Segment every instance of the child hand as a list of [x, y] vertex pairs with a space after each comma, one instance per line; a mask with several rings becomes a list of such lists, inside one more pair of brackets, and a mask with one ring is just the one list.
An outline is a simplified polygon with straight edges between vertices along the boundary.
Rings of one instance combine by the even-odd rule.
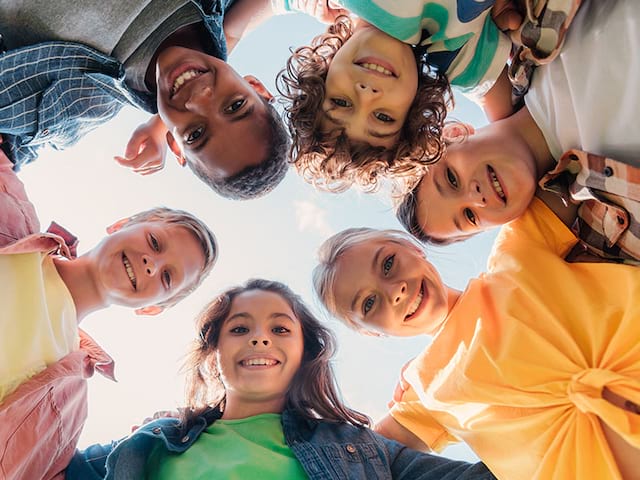
[[399, 380], [394, 389], [392, 400], [388, 402], [387, 406], [389, 410], [397, 403], [401, 402], [404, 392], [408, 390], [410, 386], [408, 382], [404, 379], [404, 373], [409, 365], [413, 360], [413, 359], [406, 362], [401, 369], [400, 376]]
[[131, 428], [131, 433], [135, 432], [138, 429], [142, 426], [147, 424], [157, 419], [162, 418], [180, 418], [180, 411], [157, 411], [150, 417], [146, 417], [143, 421], [141, 425], [133, 425]]
[[347, 15], [350, 13], [345, 9], [335, 0], [289, 0], [289, 8], [293, 11], [301, 12], [312, 16], [321, 22], [330, 24], [334, 22], [337, 17], [341, 15]]
[[164, 166], [166, 152], [167, 148], [166, 137], [167, 130], [164, 124], [158, 115], [154, 115], [149, 121], [140, 125], [133, 133], [126, 147], [124, 157], [116, 156], [113, 158], [121, 165], [133, 169], [133, 171], [142, 175], [146, 175], [154, 173], [161, 170]]

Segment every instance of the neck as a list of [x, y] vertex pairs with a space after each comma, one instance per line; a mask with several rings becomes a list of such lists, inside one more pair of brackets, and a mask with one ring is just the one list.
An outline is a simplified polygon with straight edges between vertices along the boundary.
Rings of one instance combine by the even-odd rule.
[[285, 400], [284, 396], [271, 399], [262, 399], [250, 400], [237, 398], [232, 392], [227, 392], [225, 408], [221, 418], [227, 420], [242, 419], [261, 414], [270, 413], [275, 413], [280, 414], [284, 410]]
[[69, 260], [61, 257], [54, 257], [54, 263], [58, 273], [64, 282], [72, 297], [75, 306], [77, 317], [77, 323], [80, 323], [85, 316], [94, 311], [108, 306], [106, 300], [101, 296], [91, 273], [90, 263], [85, 255], [73, 260]]
[[448, 312], [450, 313], [456, 303], [462, 294], [462, 292], [461, 291], [448, 286], [446, 286], [447, 292], [447, 298]]
[[510, 134], [518, 136], [529, 150], [535, 161], [538, 180], [554, 166], [555, 160], [552, 156], [542, 132], [538, 127], [525, 105], [524, 107], [503, 121]]

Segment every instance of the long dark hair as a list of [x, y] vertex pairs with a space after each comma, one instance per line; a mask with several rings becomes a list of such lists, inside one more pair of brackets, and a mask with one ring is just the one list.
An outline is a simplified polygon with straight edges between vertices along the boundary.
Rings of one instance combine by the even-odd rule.
[[261, 290], [279, 294], [289, 305], [302, 326], [304, 350], [301, 366], [293, 378], [286, 396], [285, 409], [292, 410], [302, 417], [337, 422], [346, 422], [354, 425], [369, 426], [371, 421], [367, 416], [345, 406], [342, 401], [335, 379], [331, 363], [335, 350], [335, 340], [332, 332], [321, 324], [311, 312], [300, 297], [287, 286], [279, 282], [253, 278], [243, 285], [229, 289], [218, 296], [206, 306], [196, 321], [198, 335], [184, 365], [187, 374], [186, 391], [187, 408], [183, 412], [183, 426], [189, 425], [194, 418], [211, 409], [223, 410], [226, 397], [225, 388], [221, 381], [216, 362], [216, 351], [222, 326], [230, 311], [234, 298], [240, 294], [252, 290]]

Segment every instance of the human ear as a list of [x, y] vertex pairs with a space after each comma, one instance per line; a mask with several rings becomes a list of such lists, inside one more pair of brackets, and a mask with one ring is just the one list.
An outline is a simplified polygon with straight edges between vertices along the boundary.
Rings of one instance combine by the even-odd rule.
[[453, 122], [445, 124], [443, 128], [443, 135], [444, 139], [450, 142], [459, 142], [463, 140], [469, 136], [474, 134], [475, 130], [473, 126], [469, 124], [461, 122]]
[[264, 99], [268, 101], [272, 101], [274, 97], [273, 96], [260, 80], [255, 77], [251, 75], [247, 75], [243, 77], [248, 84]]
[[183, 167], [186, 165], [186, 160], [184, 156], [181, 148], [178, 144], [173, 135], [170, 131], [167, 131], [166, 136], [166, 140], [170, 150], [176, 159], [179, 165]]
[[129, 222], [130, 218], [126, 216], [126, 218], [119, 220], [106, 228], [106, 230], [108, 234], [112, 234], [118, 231]]
[[134, 311], [136, 315], [154, 316], [159, 314], [160, 313], [164, 310], [164, 307], [163, 307], [155, 305], [153, 306], [149, 306], [136, 309]]

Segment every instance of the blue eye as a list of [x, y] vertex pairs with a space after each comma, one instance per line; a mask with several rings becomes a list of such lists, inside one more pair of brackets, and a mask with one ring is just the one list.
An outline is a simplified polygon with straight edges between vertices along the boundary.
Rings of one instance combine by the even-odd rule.
[[446, 168], [446, 174], [448, 182], [455, 188], [458, 188], [458, 182], [456, 177], [453, 172], [450, 168]]
[[375, 303], [375, 296], [371, 296], [366, 298], [363, 303], [362, 306], [362, 311], [364, 316], [372, 309]]
[[163, 273], [163, 278], [165, 286], [165, 287], [167, 290], [171, 288], [171, 276], [169, 272], [165, 270]]
[[193, 144], [204, 135], [204, 127], [200, 126], [188, 132], [184, 140], [185, 144], [191, 145]]
[[249, 329], [243, 326], [237, 326], [230, 329], [230, 332], [236, 334], [243, 334], [248, 332], [249, 330]]
[[395, 258], [395, 255], [390, 255], [384, 259], [382, 266], [383, 274], [386, 276], [389, 272], [393, 266]]
[[347, 100], [342, 98], [331, 98], [330, 101], [336, 106], [343, 108], [348, 108], [352, 106], [351, 104], [352, 103]]
[[475, 215], [469, 208], [465, 208], [464, 210], [464, 214], [468, 221], [472, 223], [473, 225], [477, 225], [477, 219]]
[[280, 326], [272, 328], [272, 332], [274, 333], [281, 334], [285, 334], [290, 332], [291, 331], [287, 328], [282, 326]]
[[237, 99], [224, 109], [225, 113], [234, 113], [241, 109], [244, 105], [245, 105], [246, 101], [245, 99]]

